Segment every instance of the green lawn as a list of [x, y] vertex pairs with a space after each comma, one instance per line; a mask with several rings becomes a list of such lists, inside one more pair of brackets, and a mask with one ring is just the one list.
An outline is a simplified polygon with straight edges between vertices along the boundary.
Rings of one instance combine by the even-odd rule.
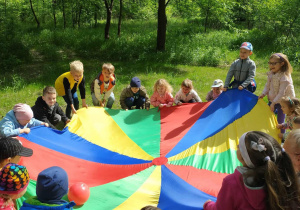
[[[187, 66], [189, 65], [173, 65], [169, 64], [137, 61], [138, 62], [115, 62], [111, 63], [115, 66], [115, 72], [117, 79], [117, 83], [114, 91], [116, 100], [112, 109], [120, 109], [119, 99], [122, 89], [128, 85], [132, 77], [137, 76], [141, 79], [142, 84], [147, 90], [150, 97], [153, 92], [152, 88], [156, 80], [160, 78], [165, 78], [172, 86], [174, 90], [173, 95], [179, 90], [181, 82], [188, 77], [193, 81], [194, 87], [203, 101], [213, 82], [217, 78], [225, 80], [229, 66], [217, 67]], [[65, 60], [58, 62], [37, 62], [30, 64], [19, 66], [17, 71], [9, 72], [2, 75], [0, 94], [0, 118], [2, 119], [9, 110], [11, 110], [16, 103], [26, 103], [31, 106], [34, 105], [36, 98], [42, 94], [42, 90], [46, 85], [50, 85], [54, 86], [55, 79], [61, 74], [69, 70], [69, 64]], [[85, 72], [84, 73], [87, 82], [86, 87], [86, 97], [88, 105], [92, 106], [91, 96], [89, 87], [92, 80], [99, 72], [104, 61], [88, 59], [81, 59], [84, 65]], [[258, 87], [255, 94], [259, 95], [262, 91], [266, 80], [267, 64], [260, 62], [257, 66], [257, 73], [255, 78], [257, 82]], [[299, 71], [295, 71], [292, 75], [297, 97], [300, 93], [300, 82]], [[64, 109], [66, 105], [62, 97], [58, 97], [57, 101]]]

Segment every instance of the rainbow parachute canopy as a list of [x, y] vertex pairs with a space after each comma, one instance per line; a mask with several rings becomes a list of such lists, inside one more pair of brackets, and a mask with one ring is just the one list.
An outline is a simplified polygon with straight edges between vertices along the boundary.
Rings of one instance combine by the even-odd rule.
[[276, 119], [265, 102], [246, 90], [241, 91], [234, 89], [223, 93], [213, 102], [196, 103], [159, 109], [125, 111], [91, 107], [87, 109], [80, 109], [77, 114], [63, 131], [59, 131], [44, 127], [33, 128], [29, 134], [23, 134], [18, 138], [23, 142], [24, 146], [32, 148], [34, 152], [32, 157], [23, 159], [23, 163], [28, 169], [32, 180], [27, 194], [34, 195], [36, 178], [39, 172], [48, 167], [56, 165], [62, 167], [68, 172], [70, 184], [77, 182], [84, 182], [90, 186], [91, 194], [90, 199], [79, 209], [120, 209], [125, 210], [140, 209], [144, 206], [149, 205], [157, 206], [164, 210], [186, 210], [201, 209], [205, 201], [209, 199], [215, 201], [224, 177], [229, 174], [240, 164], [237, 159], [236, 154], [239, 137], [245, 132], [253, 130], [263, 131], [277, 139]]

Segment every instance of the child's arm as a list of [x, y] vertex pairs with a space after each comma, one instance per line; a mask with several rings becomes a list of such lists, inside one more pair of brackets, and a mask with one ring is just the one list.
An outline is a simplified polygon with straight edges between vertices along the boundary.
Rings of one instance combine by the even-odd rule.
[[276, 104], [279, 103], [282, 97], [285, 96], [285, 92], [286, 92], [288, 86], [291, 85], [292, 85], [290, 81], [288, 80], [287, 76], [284, 75], [280, 80], [279, 91], [275, 98], [273, 99], [272, 103]]
[[170, 93], [165, 94], [167, 95], [167, 105], [165, 106], [170, 107], [173, 105], [174, 101], [173, 95]]
[[100, 103], [101, 106], [101, 92], [99, 84], [99, 80], [97, 79], [95, 79], [94, 82], [94, 92], [95, 96]]
[[211, 93], [211, 92], [210, 90], [207, 94], [206, 99], [206, 101], [210, 101], [213, 100]]
[[121, 91], [120, 100], [120, 104], [122, 109], [127, 110], [128, 110], [128, 107], [127, 107], [125, 102], [126, 98], [126, 93], [128, 88], [124, 88], [122, 92]]
[[141, 87], [140, 90], [140, 92], [141, 96], [145, 97], [145, 107], [148, 111], [150, 108], [150, 101], [149, 97], [147, 93], [147, 91], [145, 87]]
[[270, 89], [271, 79], [271, 77], [268, 73], [267, 81], [265, 85], [264, 89], [262, 93], [259, 97], [260, 98], [262, 98], [268, 94]]
[[[7, 120], [7, 121], [2, 124], [1, 127], [1, 135], [7, 137], [13, 136], [17, 136], [22, 133], [22, 129], [18, 128], [15, 127], [14, 123], [11, 123], [13, 122]], [[25, 129], [24, 131], [26, 131]], [[29, 130], [30, 132], [30, 129]]]
[[103, 107], [104, 106], [110, 96], [113, 91], [115, 86], [114, 86], [104, 94], [104, 97], [102, 101], [101, 100], [100, 103], [101, 105], [101, 101], [103, 103]]
[[[48, 121], [47, 114], [47, 110], [44, 110], [43, 107], [35, 106], [34, 109], [34, 119], [39, 120], [39, 121], [47, 123], [51, 128], [56, 129], [54, 125], [53, 126], [49, 120]], [[40, 122], [39, 125], [41, 125]]]
[[228, 88], [231, 80], [234, 74], [235, 69], [235, 65], [238, 60], [236, 60], [236, 61], [232, 63], [230, 68], [227, 74], [223, 90], [226, 91]]
[[242, 89], [246, 88], [251, 82], [254, 79], [256, 70], [256, 66], [254, 62], [255, 61], [250, 60], [248, 75], [246, 79], [240, 86], [242, 86]]
[[157, 99], [157, 94], [158, 93], [154, 92], [150, 99], [150, 103], [155, 107], [157, 107], [161, 104]]
[[192, 95], [196, 102], [202, 102], [202, 101], [198, 94], [195, 90], [190, 90], [192, 91]]
[[57, 106], [57, 110], [56, 113], [61, 116], [61, 120], [66, 124], [66, 123], [70, 122], [70, 118], [69, 120], [68, 118], [63, 111], [59, 105], [57, 103], [58, 108]]
[[174, 102], [176, 105], [181, 105], [182, 103], [181, 101], [180, 103], [181, 96], [180, 98], [181, 94], [181, 90], [180, 90], [176, 93], [175, 97]]
[[87, 103], [86, 105], [85, 95], [86, 91], [85, 90], [85, 77], [83, 76], [82, 80], [79, 85], [79, 88], [82, 101], [82, 107], [84, 107], [88, 108]]
[[72, 95], [70, 87], [70, 84], [67, 78], [64, 78], [63, 80], [63, 84], [65, 91], [66, 97], [67, 95], [66, 99], [66, 103], [71, 107], [73, 115], [75, 113], [77, 113], [74, 107], [73, 102]]

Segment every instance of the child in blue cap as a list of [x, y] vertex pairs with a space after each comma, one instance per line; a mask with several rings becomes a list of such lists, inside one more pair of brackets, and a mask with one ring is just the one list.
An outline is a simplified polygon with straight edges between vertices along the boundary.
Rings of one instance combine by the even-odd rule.
[[68, 193], [68, 176], [65, 170], [57, 166], [52, 167], [48, 168], [39, 173], [37, 180], [36, 189], [36, 195], [38, 196], [31, 197], [24, 201], [23, 206], [19, 209], [22, 210], [44, 209], [47, 210], [65, 210], [72, 209], [75, 204], [74, 202], [67, 202], [61, 198]]
[[[252, 55], [253, 47], [251, 43], [249, 42], [243, 42], [240, 48], [240, 52], [239, 54], [240, 58], [236, 60], [232, 63], [227, 75], [224, 86], [223, 91], [228, 91], [226, 90], [230, 87], [234, 88], [238, 88], [239, 90], [246, 89], [252, 92], [254, 92], [256, 88], [256, 84], [254, 79], [256, 70], [256, 67], [255, 62], [250, 59], [249, 56]], [[231, 82], [232, 77], [235, 79]]]

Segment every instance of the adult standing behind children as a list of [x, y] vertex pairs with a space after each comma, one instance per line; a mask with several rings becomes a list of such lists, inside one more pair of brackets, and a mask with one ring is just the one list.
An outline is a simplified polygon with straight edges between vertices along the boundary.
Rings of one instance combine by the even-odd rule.
[[150, 101], [145, 87], [141, 85], [141, 81], [140, 80], [138, 77], [133, 77], [131, 80], [130, 85], [123, 89], [121, 94], [120, 97], [120, 102], [121, 108], [127, 111], [128, 109], [130, 110], [134, 105], [136, 109], [144, 108], [143, 107], [144, 105], [146, 109], [149, 110], [150, 106]]
[[[292, 71], [292, 67], [289, 61], [287, 56], [281, 53], [272, 54], [268, 62], [270, 71], [267, 74], [267, 81], [263, 91], [259, 98], [262, 98], [267, 95], [271, 111], [277, 113], [277, 120], [279, 124], [283, 124], [285, 119], [285, 115], [281, 109], [280, 100], [284, 97], [295, 97], [295, 93], [294, 89], [293, 82], [291, 75]], [[282, 128], [281, 133], [283, 133], [286, 131]]]
[[63, 74], [58, 77], [55, 82], [55, 87], [59, 96], [62, 96], [67, 104], [66, 111], [66, 115], [70, 120], [71, 118], [71, 110], [74, 115], [79, 108], [79, 102], [77, 94], [77, 89], [79, 88], [82, 101], [82, 107], [88, 107], [86, 103], [85, 96], [86, 91], [85, 90], [85, 78], [83, 74], [84, 71], [82, 62], [78, 60], [77, 60], [70, 63], [70, 71]]
[[65, 114], [62, 110], [59, 105], [56, 101], [56, 91], [54, 87], [52, 87], [48, 86], [43, 89], [43, 95], [38, 97], [36, 101], [34, 106], [32, 108], [34, 115], [35, 118], [43, 122], [44, 122], [48, 123], [50, 127], [56, 129], [56, 127], [55, 127], [58, 123], [62, 121], [65, 124], [71, 121], [67, 118]]
[[[94, 107], [95, 106], [100, 106], [104, 107], [106, 102], [106, 107], [111, 109], [115, 99], [113, 91], [116, 83], [115, 75], [114, 74], [115, 70], [114, 66], [110, 63], [104, 63], [102, 66], [102, 71], [93, 81], [91, 85], [91, 93]], [[103, 99], [101, 99], [101, 95], [103, 95]]]
[[6, 115], [0, 122], [0, 136], [8, 137], [13, 136], [17, 136], [20, 134], [24, 133], [28, 133], [30, 132], [30, 128], [35, 126], [44, 125], [47, 127], [49, 126], [48, 123], [42, 122], [34, 118], [33, 117], [33, 113], [29, 105], [20, 103], [14, 106], [13, 110], [10, 110]]
[[186, 79], [182, 82], [180, 90], [176, 93], [174, 102], [175, 102], [176, 105], [180, 105], [183, 103], [189, 103], [202, 102], [201, 98], [199, 96], [195, 90], [193, 89], [193, 85], [191, 80], [187, 79]]
[[[254, 61], [249, 58], [250, 54], [251, 56], [253, 52], [253, 47], [251, 43], [249, 42], [244, 42], [240, 47], [240, 52], [239, 54], [240, 58], [236, 60], [232, 63], [227, 75], [224, 86], [223, 91], [227, 91], [228, 87], [237, 88], [240, 90], [245, 89], [245, 88], [252, 92], [254, 92], [256, 88], [254, 85], [254, 79], [256, 70], [256, 66]], [[233, 82], [231, 82], [232, 77], [235, 77], [234, 78]]]

